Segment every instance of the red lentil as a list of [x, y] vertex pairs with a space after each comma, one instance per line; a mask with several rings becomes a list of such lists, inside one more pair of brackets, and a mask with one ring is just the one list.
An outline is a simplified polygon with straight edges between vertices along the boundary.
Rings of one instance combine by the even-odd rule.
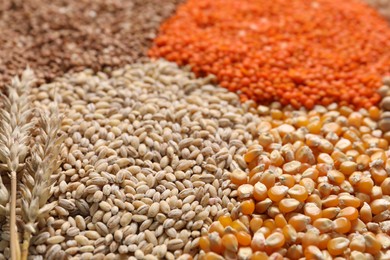
[[198, 76], [211, 73], [216, 75], [221, 86], [240, 93], [242, 100], [251, 99], [265, 103], [269, 101], [277, 100], [284, 104], [290, 103], [295, 107], [305, 106], [310, 109], [316, 104], [327, 105], [335, 101], [342, 105], [351, 104], [357, 107], [370, 107], [381, 99], [375, 90], [381, 86], [381, 76], [390, 72], [390, 28], [385, 19], [365, 4], [357, 0], [340, 1], [328, 0], [318, 0], [314, 2], [305, 0], [278, 1], [255, 0], [190, 0], [178, 10], [177, 14], [162, 26], [160, 36], [156, 38], [154, 46], [148, 53], [153, 57], [163, 57], [180, 65], [189, 64]]

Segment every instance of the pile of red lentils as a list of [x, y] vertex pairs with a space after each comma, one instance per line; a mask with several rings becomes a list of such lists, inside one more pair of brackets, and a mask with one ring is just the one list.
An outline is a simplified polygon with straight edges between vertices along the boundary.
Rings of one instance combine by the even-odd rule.
[[390, 72], [390, 28], [386, 20], [360, 0], [337, 1], [333, 0], [319, 0], [315, 1], [299, 0], [286, 1], [282, 0], [243, 0], [239, 1], [229, 0], [190, 0], [178, 10], [177, 14], [166, 22], [161, 28], [161, 33], [155, 40], [155, 44], [148, 54], [154, 57], [163, 57], [182, 65], [189, 64], [197, 75], [215, 74], [221, 86], [240, 94], [243, 101], [250, 99], [263, 103], [278, 100], [284, 105], [291, 104], [297, 108], [301, 106], [312, 108], [316, 104], [328, 105], [335, 102], [341, 105], [352, 105], [358, 108], [363, 107], [367, 108], [379, 102], [380, 98], [375, 90], [381, 86], [381, 77]]

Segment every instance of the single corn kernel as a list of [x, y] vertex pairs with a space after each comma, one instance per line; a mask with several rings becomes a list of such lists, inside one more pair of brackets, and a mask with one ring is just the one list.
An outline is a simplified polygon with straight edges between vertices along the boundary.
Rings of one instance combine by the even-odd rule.
[[285, 238], [284, 238], [283, 234], [279, 233], [280, 232], [275, 232], [268, 236], [265, 242], [266, 247], [273, 249], [277, 249], [282, 247], [283, 246], [285, 242]]
[[319, 237], [319, 241], [318, 246], [321, 250], [325, 250], [327, 247], [327, 245], [329, 241], [331, 238], [332, 237], [328, 234], [321, 234]]
[[370, 194], [373, 187], [374, 187], [374, 183], [372, 179], [369, 177], [363, 177], [357, 184], [357, 188], [359, 192], [364, 192], [362, 193]]
[[360, 207], [361, 203], [360, 199], [357, 198], [349, 194], [339, 195], [339, 203], [340, 207], [346, 207], [350, 206], [356, 208]]
[[253, 254], [253, 250], [249, 247], [240, 247], [238, 252], [237, 255], [238, 259], [247, 259], [249, 260]]
[[303, 235], [301, 243], [303, 247], [303, 248], [307, 248], [308, 246], [312, 245], [317, 247], [319, 244], [319, 234], [318, 230], [312, 229], [310, 229]]
[[231, 180], [233, 184], [239, 185], [246, 184], [248, 178], [247, 173], [239, 169], [234, 169], [230, 177]]
[[218, 220], [222, 225], [224, 227], [230, 226], [232, 223], [233, 222], [231, 217], [227, 215], [222, 215], [224, 216], [220, 216], [218, 219]]
[[303, 186], [306, 190], [308, 194], [312, 194], [315, 188], [316, 183], [312, 179], [308, 178], [304, 178], [300, 180], [299, 184]]
[[330, 232], [334, 230], [334, 224], [332, 220], [323, 218], [318, 218], [313, 222], [313, 226], [317, 228], [321, 233], [326, 233]]
[[222, 241], [219, 234], [216, 232], [214, 232], [209, 234], [210, 248], [211, 251], [217, 253], [217, 254], [221, 254], [223, 253], [225, 249], [222, 243]]
[[297, 214], [293, 216], [288, 220], [288, 224], [289, 224], [298, 232], [300, 232], [306, 230], [307, 226], [310, 222], [311, 221], [310, 218], [302, 214]]
[[199, 245], [200, 249], [206, 252], [206, 253], [210, 251], [210, 242], [208, 236], [204, 236], [200, 237], [199, 241]]
[[280, 211], [284, 213], [288, 213], [293, 211], [297, 209], [300, 203], [299, 201], [293, 198], [285, 198], [281, 200], [278, 205], [279, 205], [279, 207]]
[[349, 240], [346, 238], [342, 237], [338, 237], [330, 240], [327, 245], [328, 252], [333, 256], [335, 256], [342, 255], [349, 245]]
[[350, 193], [350, 194], [354, 193], [354, 188], [346, 179], [344, 182], [339, 185], [339, 186], [341, 189], [341, 191]]
[[255, 208], [255, 204], [252, 199], [248, 199], [250, 200], [246, 200], [242, 202], [241, 203], [241, 212], [246, 215], [250, 215], [254, 212]]
[[306, 202], [311, 202], [317, 205], [317, 207], [322, 208], [322, 201], [318, 194], [311, 194], [306, 200]]
[[371, 167], [370, 170], [371, 176], [374, 181], [376, 185], [381, 185], [381, 184], [388, 176], [388, 175], [385, 169], [377, 167]]
[[322, 212], [322, 217], [325, 218], [330, 219], [334, 219], [339, 213], [340, 212], [340, 208], [338, 207], [331, 207], [324, 209]]
[[309, 178], [315, 181], [317, 180], [319, 175], [319, 171], [317, 169], [313, 168], [309, 168], [302, 173], [302, 178]]
[[279, 166], [283, 165], [284, 161], [283, 157], [278, 150], [273, 150], [270, 155], [270, 160], [272, 165], [279, 167]]
[[228, 250], [229, 250], [233, 252], [237, 252], [238, 248], [238, 241], [236, 236], [232, 234], [224, 234], [222, 238], [222, 245]]
[[287, 242], [292, 243], [294, 243], [296, 241], [297, 237], [297, 233], [293, 226], [289, 224], [288, 224], [282, 228], [282, 232]]
[[375, 236], [375, 235], [369, 232], [370, 233], [364, 233], [363, 235], [365, 240], [366, 250], [365, 252], [371, 254], [375, 255], [375, 254], [379, 253], [382, 247], [382, 246]]
[[382, 245], [382, 249], [387, 250], [389, 251], [390, 247], [390, 235], [383, 233], [378, 233], [377, 235], [376, 233], [376, 238], [380, 243]]
[[287, 174], [291, 174], [289, 175], [295, 174], [299, 172], [302, 164], [300, 161], [294, 161], [296, 160], [289, 162], [284, 164], [283, 167], [283, 171]]
[[252, 239], [250, 234], [249, 234], [245, 232], [241, 231], [236, 233], [236, 237], [239, 245], [242, 246], [249, 246], [251, 243], [251, 239]]
[[256, 203], [255, 207], [255, 211], [260, 214], [261, 214], [267, 211], [267, 210], [272, 204], [273, 203], [271, 199], [267, 198], [266, 199], [260, 202]]
[[322, 212], [320, 208], [314, 203], [309, 203], [311, 202], [307, 203], [306, 203], [304, 207], [304, 211], [305, 215], [310, 217], [313, 222], [315, 220], [322, 217]]
[[304, 202], [307, 198], [308, 196], [308, 192], [304, 186], [297, 184], [295, 185], [289, 189], [288, 189], [287, 193], [290, 197], [295, 199], [300, 202]]
[[328, 207], [335, 207], [339, 205], [339, 199], [337, 195], [332, 195], [334, 194], [327, 196], [326, 198], [322, 200], [322, 206], [327, 208]]
[[249, 230], [248, 229], [243, 222], [237, 219], [232, 222], [231, 227], [238, 232], [240, 231], [244, 231], [248, 233], [249, 233]]
[[317, 189], [321, 196], [324, 197], [325, 197], [329, 196], [332, 192], [333, 185], [327, 182], [321, 182], [317, 185]]
[[279, 202], [281, 200], [286, 196], [289, 189], [288, 187], [281, 185], [277, 186], [275, 186], [270, 188], [268, 191], [268, 196], [271, 200], [275, 202]]
[[350, 175], [348, 179], [349, 182], [354, 186], [356, 186], [358, 183], [363, 177], [363, 173], [359, 171], [356, 171]]
[[275, 219], [275, 226], [278, 228], [282, 228], [287, 225], [287, 221], [284, 216], [283, 214], [277, 214], [274, 219]]
[[252, 147], [249, 147], [248, 151], [244, 156], [244, 158], [245, 162], [249, 163], [256, 160], [261, 154], [263, 152], [263, 148], [259, 145], [256, 145]]
[[354, 234], [352, 238], [349, 240], [351, 241], [349, 247], [351, 251], [354, 251], [365, 252], [366, 247], [365, 242], [364, 236], [360, 234]]
[[336, 233], [344, 234], [348, 233], [351, 229], [351, 221], [344, 217], [339, 217], [333, 221], [334, 225], [334, 231], [338, 232]]
[[367, 231], [367, 229], [366, 225], [363, 221], [358, 218], [359, 219], [352, 220], [351, 223], [351, 232], [357, 232], [361, 233]]
[[254, 191], [254, 187], [252, 185], [248, 184], [242, 184], [244, 185], [240, 185], [237, 190], [238, 197], [241, 199], [247, 199], [252, 197]]
[[221, 237], [224, 233], [224, 226], [219, 222], [213, 222], [209, 227], [209, 233], [217, 232]]
[[260, 182], [263, 184], [269, 189], [274, 186], [276, 181], [276, 177], [275, 174], [270, 171], [266, 171], [261, 175]]
[[340, 185], [345, 179], [344, 174], [339, 171], [335, 170], [330, 170], [327, 175], [328, 178], [332, 183]]
[[324, 259], [324, 257], [321, 251], [317, 246], [311, 245], [305, 248], [304, 253], [306, 259], [316, 259], [320, 260]]
[[266, 219], [265, 221], [264, 219], [263, 226], [263, 227], [267, 227], [271, 232], [276, 228], [276, 225], [274, 219]]
[[356, 171], [357, 167], [357, 163], [356, 163], [352, 161], [344, 161], [346, 162], [342, 162], [339, 167], [339, 171], [345, 175], [349, 176], [350, 175], [354, 172]]
[[290, 246], [287, 251], [286, 256], [289, 259], [300, 259], [303, 255], [303, 250], [301, 245], [296, 245], [294, 244]]
[[376, 215], [379, 214], [384, 211], [389, 209], [390, 203], [388, 200], [384, 199], [376, 199], [370, 203], [370, 207], [372, 211], [372, 213]]
[[254, 186], [253, 196], [256, 201], [261, 201], [267, 198], [267, 188], [263, 183], [259, 182], [257, 182]]
[[338, 217], [344, 217], [350, 220], [354, 220], [358, 218], [359, 214], [358, 210], [356, 208], [352, 207], [346, 207], [342, 209], [341, 209], [338, 215]]
[[264, 251], [265, 247], [265, 238], [264, 234], [260, 232], [256, 232], [253, 236], [251, 244], [251, 247], [253, 251]]
[[382, 189], [378, 186], [374, 186], [371, 191], [371, 192], [370, 196], [372, 200], [379, 199], [383, 197]]
[[280, 184], [281, 184], [290, 188], [294, 186], [295, 182], [295, 180], [293, 176], [291, 175], [286, 174], [282, 174], [282, 175], [278, 177]]
[[267, 147], [274, 142], [274, 138], [273, 137], [270, 133], [264, 132], [265, 133], [260, 133], [258, 140], [260, 145], [266, 148]]
[[364, 154], [362, 154], [358, 156], [356, 160], [357, 166], [357, 170], [360, 171], [367, 169], [369, 166], [369, 162], [370, 164], [371, 159], [368, 155]]
[[312, 151], [308, 146], [304, 145], [298, 149], [295, 153], [295, 156], [296, 160], [302, 163], [307, 163], [311, 165], [315, 164], [315, 157]]
[[250, 221], [250, 230], [254, 233], [255, 233], [261, 228], [263, 223], [263, 219], [259, 217], [253, 217]]
[[367, 223], [372, 221], [372, 212], [370, 206], [365, 202], [364, 201], [363, 205], [360, 210], [360, 218], [363, 222]]

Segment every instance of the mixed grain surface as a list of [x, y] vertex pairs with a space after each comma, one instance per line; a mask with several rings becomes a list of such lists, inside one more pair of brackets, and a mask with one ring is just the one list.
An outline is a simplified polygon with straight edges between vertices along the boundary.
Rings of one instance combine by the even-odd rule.
[[69, 71], [79, 71], [89, 67], [99, 72], [107, 67], [120, 67], [126, 64], [144, 60], [146, 52], [161, 22], [172, 14], [177, 6], [182, 0], [81, 0], [74, 1], [58, 0], [2, 0], [0, 4], [0, 88], [9, 83], [10, 78], [21, 73], [28, 65], [32, 68], [41, 82], [51, 80], [56, 76], [60, 76]]
[[[33, 238], [30, 254], [38, 259], [63, 259], [67, 257], [102, 259], [113, 259], [119, 255], [129, 255], [137, 258], [156, 259], [175, 259], [186, 253], [197, 255], [199, 237], [207, 232], [208, 226], [220, 216], [230, 212], [236, 204], [236, 191], [231, 190], [229, 176], [234, 169], [245, 169], [246, 165], [242, 156], [257, 134], [255, 126], [261, 119], [248, 111], [251, 105], [242, 106], [237, 95], [210, 84], [208, 79], [195, 79], [191, 73], [182, 70], [172, 63], [159, 61], [143, 65], [137, 64], [112, 72], [112, 78], [103, 73], [93, 75], [91, 71], [67, 75], [54, 83], [41, 86], [33, 91], [36, 106], [46, 106], [53, 97], [55, 92], [61, 94], [60, 108], [66, 115], [61, 128], [68, 136], [61, 154], [64, 160], [52, 200], [57, 200], [58, 204], [47, 219], [38, 224], [39, 233]], [[3, 258], [9, 256], [4, 244], [1, 248]]]

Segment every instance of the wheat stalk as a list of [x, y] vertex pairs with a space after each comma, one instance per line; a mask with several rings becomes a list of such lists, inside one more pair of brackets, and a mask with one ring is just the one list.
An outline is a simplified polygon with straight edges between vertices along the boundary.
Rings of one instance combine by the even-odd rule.
[[22, 252], [22, 260], [27, 259], [29, 245], [31, 237], [36, 231], [36, 226], [38, 218], [42, 217], [56, 206], [56, 202], [46, 204], [52, 193], [52, 187], [54, 183], [53, 173], [57, 171], [61, 162], [59, 158], [60, 153], [65, 136], [60, 134], [60, 129], [63, 116], [59, 114], [57, 103], [51, 103], [49, 107], [49, 111], [40, 111], [40, 115], [38, 121], [39, 133], [33, 146], [31, 153], [31, 157], [27, 160], [26, 165], [27, 173], [22, 180], [21, 188], [22, 196], [22, 216], [25, 223], [24, 230]]
[[[17, 174], [22, 167], [25, 160], [28, 154], [28, 145], [30, 137], [30, 131], [34, 123], [31, 122], [32, 114], [29, 98], [30, 88], [35, 79], [33, 73], [30, 69], [26, 69], [23, 73], [20, 79], [16, 76], [12, 81], [10, 86], [8, 86], [8, 97], [3, 95], [0, 97], [4, 107], [0, 110], [0, 160], [3, 164], [1, 168], [6, 169], [11, 180], [11, 194], [9, 212], [10, 210], [10, 239], [11, 259], [20, 259], [20, 247], [18, 237], [16, 222], [16, 207], [17, 185]], [[5, 191], [2, 200], [2, 207], [6, 196]]]

